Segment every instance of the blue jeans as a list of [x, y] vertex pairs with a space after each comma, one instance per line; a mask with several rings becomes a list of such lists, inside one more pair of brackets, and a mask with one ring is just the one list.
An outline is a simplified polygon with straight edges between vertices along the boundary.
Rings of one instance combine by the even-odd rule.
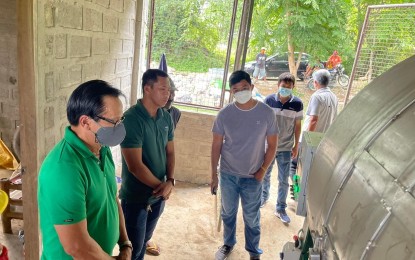
[[161, 199], [155, 203], [151, 205], [151, 210], [148, 209], [148, 203], [131, 203], [121, 199], [121, 206], [124, 214], [126, 227], [128, 236], [131, 242], [133, 247], [132, 256], [131, 260], [140, 260], [144, 259], [144, 255], [146, 251], [146, 244], [151, 238], [156, 227], [159, 218], [164, 210], [165, 201]]
[[264, 252], [259, 248], [260, 234], [260, 203], [262, 188], [262, 184], [254, 178], [244, 178], [238, 177], [222, 172], [220, 174], [220, 183], [222, 208], [221, 213], [224, 226], [223, 236], [225, 245], [234, 246], [236, 243], [236, 227], [237, 215], [239, 204], [239, 197], [241, 200], [245, 230], [245, 248], [251, 256], [258, 256]]
[[262, 186], [262, 201], [265, 201], [269, 199], [270, 184], [271, 174], [275, 161], [277, 161], [278, 169], [278, 183], [279, 181], [278, 190], [278, 196], [277, 200], [276, 209], [278, 211], [284, 210], [287, 206], [286, 201], [288, 193], [289, 188], [289, 184], [288, 180], [290, 173], [291, 151], [280, 151], [282, 152], [277, 152], [276, 159], [272, 162], [265, 175]]

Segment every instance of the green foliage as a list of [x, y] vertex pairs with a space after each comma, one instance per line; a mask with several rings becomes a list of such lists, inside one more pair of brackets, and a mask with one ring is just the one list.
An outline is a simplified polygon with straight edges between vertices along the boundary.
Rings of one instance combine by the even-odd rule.
[[226, 0], [217, 0], [213, 1], [205, 0], [157, 0], [156, 5], [153, 45], [153, 60], [157, 60], [162, 53], [166, 53], [168, 60], [168, 65], [174, 67], [177, 71], [196, 72], [206, 72], [208, 68], [217, 67], [223, 67], [225, 62], [226, 46], [230, 24], [230, 18], [232, 7], [232, 1]]
[[[346, 29], [347, 19], [347, 15], [351, 7], [349, 1], [315, 0], [308, 0], [304, 1], [292, 0], [286, 0], [268, 1], [264, 0], [256, 2], [253, 20], [268, 20], [266, 27], [272, 29], [270, 34], [252, 34], [250, 45], [249, 57], [253, 57], [261, 45], [267, 45], [270, 54], [277, 52], [284, 52], [289, 50], [288, 41], [290, 38], [293, 51], [310, 53], [314, 60], [320, 59], [325, 61], [331, 54], [334, 49], [338, 50], [346, 62], [352, 59], [350, 55], [353, 44], [353, 40], [349, 35]], [[256, 22], [252, 24], [252, 31], [260, 30], [265, 22]]]
[[[306, 52], [312, 56], [312, 61], [319, 59], [326, 61], [334, 50], [338, 50], [347, 73], [350, 73], [353, 64], [358, 38], [365, 17], [367, 5], [384, 4], [391, 4], [409, 2], [404, 0], [255, 0], [246, 61], [254, 60], [261, 47], [266, 47], [269, 55], [279, 52], [287, 52], [291, 43], [292, 51], [299, 52]], [[162, 53], [166, 53], [169, 65], [180, 71], [201, 72], [213, 67], [224, 67], [233, 3], [233, 0], [156, 0], [153, 46], [153, 60], [158, 60]], [[241, 7], [239, 10], [233, 45], [233, 52], [235, 49]], [[411, 39], [402, 39], [402, 45], [411, 48]], [[400, 32], [396, 31], [394, 37], [399, 37]], [[243, 1], [239, 1], [240, 8]], [[230, 61], [234, 59], [233, 53]]]
[[155, 52], [164, 52], [169, 53], [172, 51], [179, 49], [183, 47], [183, 43], [181, 39], [184, 29], [179, 25], [184, 18], [184, 9], [182, 5], [181, 6], [182, 1], [178, 0], [171, 0], [167, 1], [156, 1], [155, 18], [154, 26], [153, 43], [153, 48]]
[[[223, 67], [223, 58], [215, 55], [203, 50], [196, 47], [185, 47], [185, 48], [177, 50], [171, 53], [167, 57], [168, 61], [168, 65], [172, 67], [178, 71], [193, 72], [207, 72], [208, 68], [212, 68]], [[159, 57], [161, 55], [155, 57]]]

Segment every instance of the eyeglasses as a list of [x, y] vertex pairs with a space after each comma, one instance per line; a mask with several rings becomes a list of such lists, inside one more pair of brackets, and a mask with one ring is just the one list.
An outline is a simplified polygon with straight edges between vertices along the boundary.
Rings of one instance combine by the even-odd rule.
[[114, 125], [114, 127], [115, 127], [121, 123], [126, 118], [123, 116], [117, 121], [113, 121], [115, 120], [109, 119], [101, 116], [97, 116], [95, 117], [110, 123]]

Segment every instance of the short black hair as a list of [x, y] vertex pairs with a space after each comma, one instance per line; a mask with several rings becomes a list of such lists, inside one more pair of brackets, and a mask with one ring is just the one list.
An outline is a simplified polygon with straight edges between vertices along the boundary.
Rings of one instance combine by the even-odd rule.
[[158, 79], [156, 78], [160, 77], [164, 77], [168, 78], [168, 74], [165, 72], [161, 70], [157, 69], [149, 69], [143, 74], [142, 79], [142, 91], [144, 96], [144, 89], [145, 85], [150, 85], [152, 88], [154, 84]]
[[68, 120], [71, 125], [76, 126], [79, 124], [79, 119], [82, 115], [86, 115], [94, 119], [98, 116], [103, 113], [104, 109], [104, 105], [103, 100], [105, 96], [109, 96], [116, 97], [123, 96], [122, 92], [118, 89], [115, 88], [105, 81], [99, 80], [92, 80], [81, 84], [74, 90], [70, 97], [68, 101], [67, 108], [67, 116]]
[[278, 86], [281, 82], [292, 83], [293, 83], [294, 86], [295, 84], [295, 80], [296, 82], [295, 76], [288, 72], [285, 72], [281, 74], [278, 78]]
[[229, 86], [231, 87], [236, 84], [242, 81], [242, 80], [246, 80], [251, 86], [251, 80], [250, 75], [246, 72], [241, 70], [237, 70], [232, 73], [229, 78]]

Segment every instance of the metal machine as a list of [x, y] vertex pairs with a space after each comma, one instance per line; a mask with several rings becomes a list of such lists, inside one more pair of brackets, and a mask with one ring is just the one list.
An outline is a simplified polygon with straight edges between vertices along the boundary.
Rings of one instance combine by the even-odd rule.
[[306, 193], [308, 181], [312, 160], [319, 144], [324, 135], [323, 133], [313, 132], [304, 132], [302, 138], [301, 151], [298, 164], [298, 171], [297, 171], [299, 178], [300, 182], [299, 188], [294, 190], [294, 192], [298, 191], [298, 195], [294, 197], [297, 201], [296, 215], [303, 216], [305, 217], [307, 212], [306, 203]]
[[415, 259], [415, 72], [415, 55], [389, 70], [374, 80], [359, 93], [343, 110], [322, 139], [317, 149], [311, 166], [306, 193], [307, 206], [307, 214], [305, 226], [309, 231], [310, 246], [308, 259], [353, 259], [399, 260]]

